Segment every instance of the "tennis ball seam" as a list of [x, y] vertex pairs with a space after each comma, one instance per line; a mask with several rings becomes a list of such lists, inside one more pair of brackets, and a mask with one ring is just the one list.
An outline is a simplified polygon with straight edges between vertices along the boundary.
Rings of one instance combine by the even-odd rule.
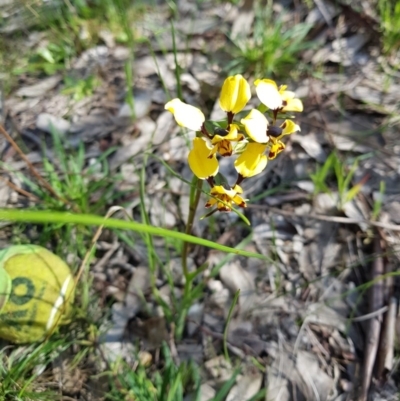
[[72, 276], [70, 274], [66, 279], [63, 284], [59, 295], [51, 310], [49, 318], [46, 325], [46, 331], [47, 331], [52, 328], [53, 322], [57, 312], [58, 312], [59, 308], [64, 304], [65, 300], [65, 296], [67, 292], [70, 280], [71, 280]]

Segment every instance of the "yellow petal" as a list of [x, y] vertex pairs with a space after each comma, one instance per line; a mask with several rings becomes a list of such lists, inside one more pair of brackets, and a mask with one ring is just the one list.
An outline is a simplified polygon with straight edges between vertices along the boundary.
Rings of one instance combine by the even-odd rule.
[[283, 142], [279, 141], [276, 141], [271, 147], [269, 151], [268, 159], [271, 160], [275, 159], [277, 155], [285, 149], [285, 145]]
[[256, 109], [252, 109], [248, 115], [244, 118], [241, 121], [245, 128], [247, 134], [250, 138], [256, 142], [261, 143], [266, 143], [269, 139], [267, 135], [268, 121], [262, 113]]
[[[220, 211], [230, 211], [231, 209], [229, 206], [224, 203], [223, 202], [230, 204], [230, 199], [228, 195], [227, 196], [227, 191], [223, 186], [219, 185], [216, 185], [218, 186], [214, 186], [211, 190], [210, 193], [213, 197], [206, 202], [205, 207], [208, 208], [216, 204], [217, 204], [217, 209]], [[221, 200], [223, 201], [222, 203]]]
[[229, 128], [229, 132], [226, 136], [225, 139], [232, 141], [237, 141], [240, 139], [241, 135], [238, 134], [238, 126], [235, 124], [231, 124]]
[[285, 91], [287, 90], [282, 91], [282, 89], [280, 89], [280, 93], [283, 101], [287, 101], [295, 98], [295, 93], [292, 91]]
[[176, 121], [178, 125], [189, 129], [195, 131], [199, 131], [201, 128], [205, 120], [205, 117], [201, 110], [191, 105], [187, 104], [183, 102], [180, 99], [176, 98], [165, 104], [165, 109], [169, 111], [173, 114]]
[[217, 145], [219, 154], [224, 157], [227, 157], [232, 155], [233, 150], [231, 142], [228, 140], [221, 140]]
[[224, 195], [230, 190], [226, 190], [222, 185], [215, 185], [211, 190], [210, 192], [213, 196]]
[[217, 144], [222, 141], [226, 139], [226, 138], [227, 137], [223, 136], [217, 134], [212, 137], [211, 142], [213, 144]]
[[[217, 208], [220, 212], [230, 212], [232, 210], [231, 206], [226, 204], [227, 203], [219, 202], [218, 201]], [[231, 202], [230, 203], [231, 205]]]
[[273, 80], [265, 79], [259, 80], [254, 81], [256, 88], [256, 92], [259, 99], [262, 103], [270, 109], [275, 110], [281, 108], [283, 100], [281, 95], [276, 84]]
[[228, 132], [227, 130], [225, 135], [223, 135], [215, 134], [212, 138], [211, 142], [213, 143], [211, 144], [215, 144], [224, 140], [233, 141], [239, 141], [243, 139], [243, 135], [238, 133], [238, 126], [235, 124], [231, 124]]
[[193, 149], [189, 153], [188, 159], [189, 165], [193, 173], [200, 179], [205, 179], [211, 176], [215, 176], [218, 172], [219, 167], [218, 162], [214, 154], [210, 159], [209, 156], [212, 149], [202, 138], [195, 137], [193, 141]]
[[231, 156], [233, 152], [233, 148], [231, 142], [232, 141], [238, 141], [243, 139], [243, 135], [238, 133], [238, 128], [235, 124], [231, 124], [229, 131], [226, 131], [226, 135], [221, 135], [215, 134], [212, 139], [211, 142], [214, 146], [213, 150], [211, 154], [217, 153], [215, 152], [218, 151], [220, 155], [225, 157], [227, 156]]
[[218, 144], [217, 144], [213, 146], [208, 156], [208, 158], [210, 158], [215, 155], [218, 151]]
[[303, 110], [303, 104], [301, 100], [297, 98], [292, 98], [294, 99], [289, 99], [286, 101], [286, 105], [282, 108], [282, 112], [292, 111], [295, 112], [302, 112]]
[[243, 189], [238, 185], [235, 185], [233, 189], [237, 194], [241, 194], [243, 193]]
[[236, 185], [233, 189], [227, 189], [220, 185], [212, 187], [210, 194], [213, 196], [206, 204], [205, 207], [208, 208], [216, 204], [217, 204], [217, 209], [222, 212], [228, 212], [232, 210], [232, 202], [241, 207], [246, 207], [246, 202], [239, 194], [243, 192], [240, 186]]
[[267, 164], [267, 158], [264, 154], [267, 146], [262, 144], [256, 143], [249, 143], [246, 148], [244, 152], [238, 157], [234, 164], [236, 169], [238, 173], [244, 177], [251, 177], [260, 173], [264, 170]]
[[219, 102], [221, 109], [226, 112], [231, 112], [235, 114], [239, 112], [244, 108], [251, 97], [251, 92], [249, 84], [243, 76], [239, 74], [227, 77], [223, 84], [220, 95]]
[[216, 204], [217, 203], [217, 199], [215, 198], [211, 198], [206, 202], [205, 207], [208, 208]]
[[247, 206], [245, 200], [238, 194], [242, 194], [243, 193], [243, 189], [238, 185], [235, 185], [233, 189], [236, 193], [235, 197], [233, 198], [233, 202], [237, 204], [237, 205], [241, 207], [245, 207]]
[[240, 207], [244, 207], [243, 208], [247, 206], [245, 200], [239, 195], [235, 195], [233, 199], [232, 200], [234, 203]]
[[298, 131], [300, 131], [300, 127], [291, 120], [287, 119], [281, 124], [280, 128], [282, 129], [282, 134], [276, 139], [279, 139], [286, 135], [289, 135], [294, 133]]

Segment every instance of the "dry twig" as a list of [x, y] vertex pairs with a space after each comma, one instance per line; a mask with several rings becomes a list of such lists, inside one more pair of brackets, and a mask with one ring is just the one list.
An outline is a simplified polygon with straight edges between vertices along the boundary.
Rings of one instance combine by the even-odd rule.
[[[375, 364], [378, 349], [382, 323], [383, 319], [382, 315], [377, 315], [369, 321], [368, 332], [367, 330], [364, 353], [364, 361], [362, 377], [362, 386], [359, 401], [367, 401], [368, 392], [371, 382], [373, 369]], [[385, 269], [382, 255], [381, 236], [377, 233], [374, 240], [374, 250], [376, 255], [372, 267], [372, 275], [371, 279], [374, 283], [370, 290], [371, 292], [370, 298], [371, 302], [370, 307], [370, 311], [373, 312], [381, 309], [384, 305], [384, 280], [378, 280], [378, 278], [383, 276]]]

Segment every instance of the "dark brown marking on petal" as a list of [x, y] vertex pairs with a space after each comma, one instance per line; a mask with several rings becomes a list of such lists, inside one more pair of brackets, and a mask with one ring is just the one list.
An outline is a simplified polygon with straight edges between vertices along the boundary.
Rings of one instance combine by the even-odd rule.
[[208, 208], [212, 206], [213, 205], [209, 202], [211, 201], [207, 201], [205, 205], [205, 208]]
[[231, 156], [232, 154], [232, 147], [230, 141], [226, 140], [222, 140], [219, 144], [219, 153], [224, 157]]

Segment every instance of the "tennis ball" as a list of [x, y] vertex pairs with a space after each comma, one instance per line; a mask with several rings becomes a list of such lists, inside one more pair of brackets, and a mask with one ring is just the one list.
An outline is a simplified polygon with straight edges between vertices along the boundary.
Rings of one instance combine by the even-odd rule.
[[4, 306], [7, 302], [11, 291], [11, 279], [7, 272], [2, 268], [0, 268], [0, 313]]
[[[0, 251], [0, 290], [5, 287], [6, 300], [1, 310], [1, 297], [0, 301], [0, 337], [16, 343], [29, 343], [41, 340], [55, 329], [57, 325], [67, 318], [71, 308], [74, 284], [72, 273], [64, 261], [54, 254], [44, 248], [34, 245], [15, 245]], [[7, 278], [1, 271], [8, 273], [10, 285], [7, 293]]]

